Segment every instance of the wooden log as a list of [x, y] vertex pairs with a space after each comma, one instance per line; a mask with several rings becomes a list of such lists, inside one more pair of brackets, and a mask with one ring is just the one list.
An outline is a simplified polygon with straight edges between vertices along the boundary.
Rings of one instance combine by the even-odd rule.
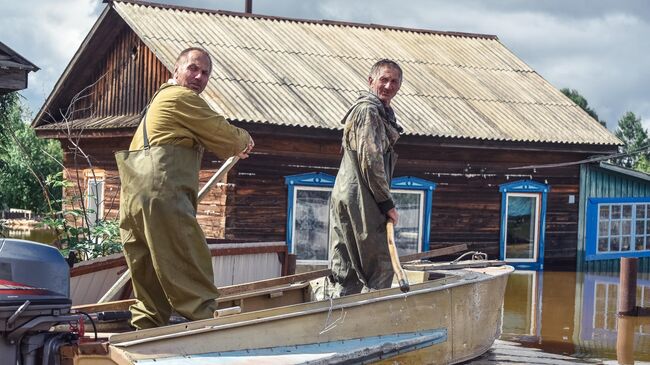
[[618, 304], [618, 311], [619, 315], [631, 315], [635, 316], [637, 314], [636, 307], [636, 294], [638, 263], [638, 258], [620, 258], [620, 270]]
[[618, 364], [625, 365], [635, 363], [634, 358], [634, 347], [635, 335], [634, 330], [636, 317], [620, 316], [617, 319], [617, 330], [616, 353]]

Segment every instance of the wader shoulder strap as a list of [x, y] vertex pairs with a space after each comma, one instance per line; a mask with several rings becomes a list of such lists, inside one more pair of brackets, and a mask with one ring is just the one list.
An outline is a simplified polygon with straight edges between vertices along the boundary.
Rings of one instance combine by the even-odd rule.
[[148, 150], [150, 147], [147, 133], [146, 122], [146, 115], [149, 107], [155, 98], [161, 90], [162, 89], [158, 89], [150, 101], [145, 107], [141, 113], [143, 116], [142, 115], [143, 131], [143, 142], [144, 150]]

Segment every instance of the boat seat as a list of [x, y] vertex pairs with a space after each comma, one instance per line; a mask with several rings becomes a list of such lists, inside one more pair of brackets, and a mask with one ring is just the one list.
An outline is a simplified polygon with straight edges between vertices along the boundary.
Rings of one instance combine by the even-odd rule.
[[224, 308], [237, 306], [241, 307], [243, 313], [251, 310], [260, 309], [264, 306], [273, 307], [284, 305], [301, 303], [305, 301], [305, 288], [309, 287], [309, 282], [307, 281], [253, 290], [241, 293], [228, 295], [221, 297], [216, 300], [220, 308]]

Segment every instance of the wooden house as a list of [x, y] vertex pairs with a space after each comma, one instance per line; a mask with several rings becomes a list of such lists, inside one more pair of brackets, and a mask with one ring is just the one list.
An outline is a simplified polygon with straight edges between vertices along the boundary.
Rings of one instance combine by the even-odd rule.
[[638, 272], [650, 273], [650, 175], [645, 173], [602, 162], [581, 164], [581, 172], [579, 230], [577, 265], [578, 270], [602, 274], [606, 273], [619, 272], [620, 257], [639, 257]]
[[28, 73], [31, 71], [35, 72], [39, 70], [37, 66], [33, 64], [0, 41], [0, 94], [26, 89], [28, 85]]
[[[206, 235], [213, 238], [270, 241], [284, 240], [301, 263], [326, 264], [328, 257], [328, 195], [340, 162], [341, 117], [367, 84], [368, 70], [380, 58], [392, 58], [402, 65], [405, 82], [392, 104], [405, 131], [396, 147], [399, 157], [392, 186], [402, 221], [395, 232], [401, 253], [411, 253], [453, 243], [464, 243], [495, 258], [500, 256], [527, 268], [542, 268], [544, 263], [576, 265], [581, 168], [577, 165], [540, 169], [513, 169], [521, 166], [563, 163], [615, 152], [620, 141], [507, 49], [496, 36], [402, 28], [390, 26], [296, 19], [150, 4], [138, 1], [110, 1], [68, 66], [32, 124], [40, 137], [60, 139], [65, 147], [65, 164], [71, 173], [69, 177], [97, 192], [98, 214], [117, 215], [119, 184], [113, 153], [128, 146], [142, 110], [158, 86], [170, 77], [177, 54], [188, 46], [203, 46], [213, 57], [213, 74], [202, 96], [233, 123], [249, 130], [257, 144], [252, 157], [237, 164], [225, 183], [200, 204], [198, 216]], [[205, 153], [200, 179], [204, 184], [221, 163], [211, 154]], [[72, 141], [91, 159], [95, 174], [91, 174]]]

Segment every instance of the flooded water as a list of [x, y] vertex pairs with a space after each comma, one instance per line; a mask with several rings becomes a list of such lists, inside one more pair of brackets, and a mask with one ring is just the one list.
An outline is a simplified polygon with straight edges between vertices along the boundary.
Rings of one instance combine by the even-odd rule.
[[[650, 317], [617, 317], [618, 273], [596, 273], [515, 271], [509, 278], [505, 296], [501, 339], [518, 342], [527, 347], [539, 348], [548, 352], [584, 358], [608, 359], [623, 364], [650, 362]], [[49, 244], [56, 238], [52, 231], [42, 229], [20, 230], [2, 229], [0, 236], [29, 240]], [[637, 306], [650, 307], [650, 275], [640, 274], [637, 280]]]
[[[616, 360], [623, 365], [650, 361], [650, 317], [617, 317], [617, 299], [619, 280], [618, 273], [533, 272], [529, 271], [518, 271], [510, 276], [504, 301], [504, 309], [502, 333], [501, 339], [516, 341], [528, 347], [536, 347], [548, 352], [570, 355], [582, 358], [592, 358]], [[637, 280], [637, 305], [650, 308], [650, 277], [640, 274]]]
[[54, 232], [50, 230], [46, 229], [12, 229], [1, 227], [0, 230], [0, 237], [14, 238], [32, 241], [46, 244], [51, 245], [55, 240], [56, 236]]

